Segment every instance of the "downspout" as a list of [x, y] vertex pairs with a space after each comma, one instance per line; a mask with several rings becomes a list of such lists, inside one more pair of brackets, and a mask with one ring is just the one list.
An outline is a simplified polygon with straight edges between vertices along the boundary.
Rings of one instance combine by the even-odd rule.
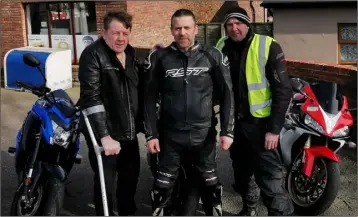
[[253, 5], [253, 0], [250, 0], [250, 6], [252, 10], [252, 22], [255, 23], [255, 9]]

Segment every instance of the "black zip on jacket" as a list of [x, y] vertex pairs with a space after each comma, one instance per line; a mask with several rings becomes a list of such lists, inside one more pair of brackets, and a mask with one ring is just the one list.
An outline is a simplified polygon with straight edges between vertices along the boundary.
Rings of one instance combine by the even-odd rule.
[[220, 96], [220, 108], [221, 130], [220, 135], [224, 135], [233, 137], [234, 119], [234, 102], [232, 89], [232, 85], [227, 58], [218, 50], [213, 47], [209, 47], [203, 46], [197, 43], [188, 51], [184, 53], [178, 49], [174, 42], [168, 47], [153, 51], [148, 56], [145, 63], [144, 82], [144, 112], [145, 128], [147, 140], [158, 138], [156, 104], [160, 94], [160, 127], [167, 129], [189, 130], [195, 128], [207, 128], [212, 126], [213, 112], [213, 94]]
[[[277, 42], [273, 41], [270, 46], [268, 59], [265, 68], [266, 77], [269, 82], [272, 93], [271, 115], [269, 119], [268, 128], [268, 132], [275, 134], [279, 134], [283, 126], [285, 119], [285, 115], [289, 105], [292, 95], [291, 81], [287, 72], [286, 67], [285, 57], [281, 47]], [[251, 27], [244, 41], [239, 42], [235, 42], [229, 38], [225, 40], [225, 44], [222, 50], [223, 53], [228, 56], [230, 63], [230, 70], [233, 83], [233, 87], [235, 98], [236, 117], [243, 118], [252, 117], [250, 110], [248, 98], [248, 88], [246, 78], [246, 60], [248, 52], [248, 49], [252, 41], [254, 34]]]
[[80, 101], [81, 109], [84, 109], [89, 115], [90, 122], [96, 136], [99, 139], [109, 135], [114, 139], [119, 141], [130, 140], [134, 140], [140, 128], [141, 118], [140, 104], [141, 81], [140, 76], [141, 68], [135, 56], [135, 49], [129, 44], [125, 50], [126, 58], [126, 68], [125, 70], [116, 56], [115, 52], [107, 45], [103, 38], [100, 38], [86, 48], [81, 54], [79, 66], [80, 96]]

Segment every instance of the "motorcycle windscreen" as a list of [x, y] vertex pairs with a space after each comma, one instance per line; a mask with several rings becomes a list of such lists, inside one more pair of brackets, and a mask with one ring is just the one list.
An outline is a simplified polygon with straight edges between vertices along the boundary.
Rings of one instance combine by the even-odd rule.
[[341, 91], [341, 87], [337, 83], [324, 81], [319, 81], [311, 84], [311, 88], [317, 99], [320, 105], [325, 112], [335, 115], [336, 114], [341, 110], [343, 103], [343, 97]]

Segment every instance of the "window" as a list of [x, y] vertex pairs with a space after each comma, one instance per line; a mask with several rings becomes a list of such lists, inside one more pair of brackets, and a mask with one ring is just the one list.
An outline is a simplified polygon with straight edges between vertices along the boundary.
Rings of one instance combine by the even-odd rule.
[[341, 64], [357, 64], [357, 23], [340, 23], [342, 24], [338, 24], [338, 63]]
[[35, 4], [27, 5], [26, 9], [27, 19], [27, 26], [28, 42], [29, 46], [44, 47], [49, 47], [48, 25], [48, 17], [47, 12], [48, 14], [47, 5], [44, 3], [38, 3], [40, 4]]
[[73, 62], [77, 64], [83, 49], [98, 38], [97, 34], [95, 4], [94, 2], [76, 2], [74, 3], [34, 3], [26, 5], [27, 28], [28, 36], [28, 45], [31, 46], [59, 48], [71, 49]]
[[197, 33], [196, 40], [202, 44], [204, 44], [210, 46], [215, 46], [218, 40], [221, 38], [222, 34], [222, 24], [219, 24], [212, 23], [208, 24], [198, 24], [199, 28], [198, 35]]

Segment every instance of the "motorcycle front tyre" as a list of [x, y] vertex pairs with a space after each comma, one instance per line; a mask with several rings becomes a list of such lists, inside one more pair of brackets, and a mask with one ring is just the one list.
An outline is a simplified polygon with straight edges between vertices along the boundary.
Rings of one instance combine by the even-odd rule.
[[[33, 206], [33, 210], [29, 213], [25, 214], [26, 215], [35, 216], [57, 216], [61, 215], [61, 210], [63, 206], [65, 191], [65, 184], [64, 182], [52, 177], [51, 177], [46, 181], [41, 182], [34, 191], [34, 195], [36, 196], [36, 200]], [[13, 216], [19, 216], [25, 215], [21, 212], [21, 206], [23, 194], [23, 185], [20, 191], [16, 192], [13, 199], [11, 206], [10, 215]]]

